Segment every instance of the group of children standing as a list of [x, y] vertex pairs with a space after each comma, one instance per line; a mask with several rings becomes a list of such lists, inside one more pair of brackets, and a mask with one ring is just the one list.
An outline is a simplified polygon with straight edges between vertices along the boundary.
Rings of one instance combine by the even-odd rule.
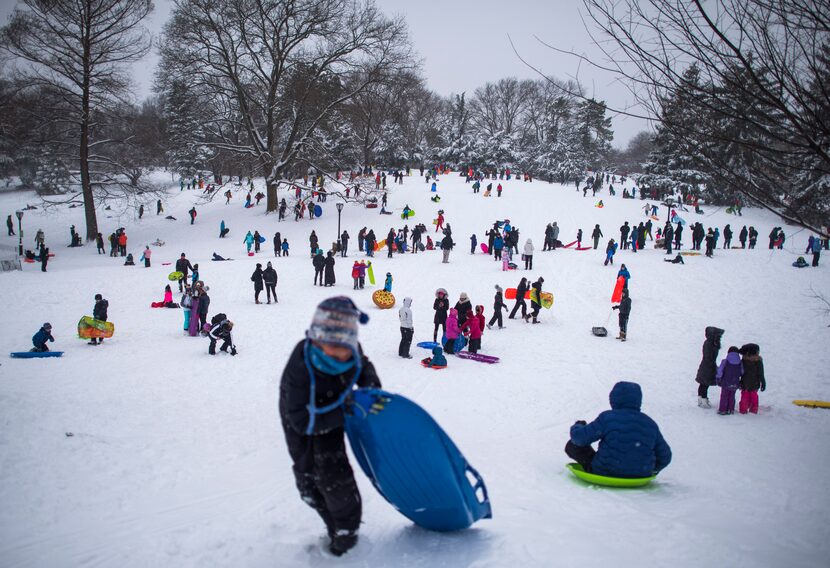
[[708, 387], [717, 385], [722, 389], [718, 410], [719, 415], [734, 414], [737, 390], [741, 390], [739, 409], [740, 414], [758, 413], [758, 391], [763, 392], [766, 388], [763, 360], [760, 355], [760, 348], [757, 344], [749, 343], [739, 348], [735, 346], [729, 347], [727, 355], [718, 365], [716, 360], [724, 330], [710, 326], [705, 329], [705, 341], [703, 345], [703, 358], [698, 369], [696, 380], [699, 384], [698, 393], [698, 405], [702, 408], [711, 408], [708, 396]]

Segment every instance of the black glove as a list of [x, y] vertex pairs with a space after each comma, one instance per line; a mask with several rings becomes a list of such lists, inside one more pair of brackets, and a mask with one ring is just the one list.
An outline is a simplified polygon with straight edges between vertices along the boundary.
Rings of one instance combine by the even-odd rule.
[[765, 383], [764, 385], [763, 383], [760, 388], [760, 391], [763, 392], [765, 391], [766, 387]]
[[618, 304], [617, 306], [612, 306], [612, 309], [615, 310], [619, 309], [619, 308]]
[[577, 420], [575, 423], [575, 425], [583, 425], [583, 426], [587, 425], [587, 422], [584, 420]]

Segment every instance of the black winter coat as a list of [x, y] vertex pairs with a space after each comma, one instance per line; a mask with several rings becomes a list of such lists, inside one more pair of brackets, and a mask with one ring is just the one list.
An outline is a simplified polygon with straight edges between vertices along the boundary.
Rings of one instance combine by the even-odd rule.
[[198, 309], [198, 314], [203, 315], [207, 315], [208, 311], [209, 311], [210, 299], [209, 295], [205, 291], [198, 295], [199, 300]]
[[744, 373], [741, 379], [741, 389], [749, 391], [757, 391], [766, 388], [766, 384], [764, 372], [763, 361], [760, 355], [747, 355], [742, 358]]
[[[309, 423], [308, 405], [310, 401], [310, 376], [304, 358], [304, 341], [300, 341], [295, 347], [287, 363], [282, 375], [280, 387], [279, 410], [283, 423], [299, 434], [304, 436]], [[338, 376], [328, 375], [315, 370], [315, 402], [318, 408], [334, 403], [347, 387], [352, 377], [352, 370]], [[323, 434], [344, 426], [344, 412], [341, 406], [329, 412], [317, 415], [312, 435]], [[358, 346], [362, 369], [357, 382], [358, 387], [382, 387], [373, 365]], [[291, 448], [291, 455], [295, 455], [295, 448]]]
[[188, 272], [188, 270], [193, 271], [193, 268], [189, 260], [180, 258], [176, 263], [175, 268], [177, 272], [181, 272], [186, 279]]
[[251, 277], [251, 281], [254, 283], [255, 290], [263, 290], [263, 272], [261, 268], [256, 268]]
[[468, 312], [472, 310], [472, 305], [469, 300], [462, 302], [459, 300], [454, 307], [458, 311], [457, 315], [459, 328], [466, 322]]
[[449, 307], [449, 302], [447, 298], [436, 298], [433, 305], [433, 309], [435, 310], [434, 323], [439, 324], [446, 323]]
[[103, 321], [107, 321], [108, 313], [107, 315], [108, 305], [108, 301], [105, 299], [96, 301], [93, 311], [93, 318], [97, 320]]
[[321, 271], [325, 266], [326, 258], [321, 254], [316, 254], [313, 259], [312, 263], [314, 267], [317, 271]]
[[276, 271], [272, 268], [266, 268], [262, 273], [263, 280], [266, 285], [276, 285], [278, 278]]
[[325, 261], [325, 270], [324, 274], [325, 278], [325, 284], [335, 284], [335, 271], [334, 273], [335, 260], [333, 256], [328, 256]]
[[628, 297], [624, 297], [621, 301], [618, 308], [620, 316], [626, 317], [627, 318], [630, 314], [631, 310], [632, 300]]
[[[536, 281], [531, 286], [532, 289], [536, 290], [536, 300], [531, 299], [531, 305], [535, 307], [541, 307], [542, 282]], [[533, 295], [530, 296], [533, 298]], [[518, 298], [518, 292], [517, 295]]]
[[508, 309], [503, 300], [503, 295], [501, 291], [497, 291], [494, 298], [494, 303], [493, 307], [494, 313], [498, 313], [502, 309], [506, 310]]
[[706, 339], [702, 348], [702, 360], [697, 371], [696, 380], [699, 384], [707, 386], [714, 386], [717, 369], [717, 363], [716, 359], [721, 345], [721, 340], [724, 330], [711, 326], [705, 328], [705, 333]]

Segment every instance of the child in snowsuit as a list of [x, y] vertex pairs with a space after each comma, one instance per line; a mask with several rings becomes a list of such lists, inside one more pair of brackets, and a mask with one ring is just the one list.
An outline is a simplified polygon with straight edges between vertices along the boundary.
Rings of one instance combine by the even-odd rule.
[[475, 234], [472, 234], [470, 238], [471, 241], [471, 245], [470, 254], [475, 254], [475, 250], [477, 245], [477, 238]]
[[365, 279], [367, 270], [367, 266], [365, 261], [361, 260], [359, 264], [359, 289], [364, 289], [365, 283]]
[[613, 265], [613, 257], [617, 250], [617, 245], [614, 240], [615, 239], [610, 239], [607, 245], [606, 250], [606, 258], [603, 265], [608, 265], [609, 263]]
[[421, 362], [430, 367], [447, 367], [447, 360], [443, 353], [443, 349], [439, 346], [437, 346], [432, 349], [433, 356], [423, 359]]
[[469, 351], [472, 353], [476, 353], [480, 348], [481, 342], [482, 328], [480, 324], [480, 320], [476, 317], [472, 310], [467, 311], [467, 317], [461, 328], [462, 331], [467, 333], [469, 337]]
[[455, 354], [455, 346], [456, 340], [459, 336], [460, 333], [458, 321], [458, 313], [455, 308], [451, 308], [447, 317], [445, 327], [446, 341], [444, 344], [444, 349], [446, 354]]
[[282, 249], [282, 255], [287, 257], [288, 255], [289, 257], [289, 245], [287, 239], [283, 239], [283, 242], [281, 247]]
[[744, 372], [742, 377], [740, 386], [741, 390], [741, 397], [739, 405], [739, 410], [741, 414], [746, 414], [747, 412], [758, 413], [758, 390], [765, 391], [766, 387], [766, 383], [764, 373], [763, 361], [759, 353], [760, 347], [756, 344], [745, 344], [740, 350]]
[[703, 356], [696, 375], [696, 381], [699, 385], [698, 392], [698, 406], [702, 408], [711, 408], [708, 396], [708, 388], [715, 384], [717, 368], [716, 363], [716, 358], [721, 345], [721, 340], [724, 330], [711, 326], [705, 328], [705, 335], [706, 339], [702, 348]]
[[32, 338], [33, 348], [29, 351], [34, 352], [48, 352], [49, 348], [46, 344], [47, 341], [54, 342], [54, 338], [51, 334], [52, 327], [50, 323], [46, 322]]
[[184, 320], [183, 321], [183, 329], [186, 335], [189, 331], [192, 303], [192, 294], [191, 287], [187, 284], [185, 284], [183, 294], [180, 303], [183, 309]]
[[[95, 302], [93, 310], [93, 319], [106, 322], [108, 316], [107, 312], [108, 308], [108, 301], [103, 298], [101, 294], [96, 294], [94, 298]], [[90, 345], [96, 345], [99, 343], [103, 343], [103, 338], [97, 338], [93, 337], [89, 342]]]
[[230, 355], [236, 355], [237, 351], [232, 339], [233, 322], [227, 320], [223, 320], [212, 326], [208, 334], [208, 337], [210, 341], [209, 352], [210, 355], [216, 355], [216, 345], [219, 340], [224, 341], [219, 351], [227, 352], [230, 346]]
[[[664, 439], [656, 423], [640, 410], [642, 402], [642, 390], [636, 382], [617, 382], [609, 395], [611, 410], [602, 412], [590, 425], [580, 419], [570, 428], [570, 439], [565, 447], [566, 455], [583, 466], [584, 470], [599, 475], [623, 478], [641, 478], [655, 475], [670, 464], [672, 457], [671, 449]], [[590, 445], [599, 440], [599, 448], [596, 452]]]
[[353, 279], [354, 284], [353, 285], [353, 289], [356, 290], [359, 288], [360, 270], [360, 265], [358, 261], [355, 261], [353, 265], [351, 275]]
[[716, 382], [721, 388], [721, 394], [718, 414], [723, 415], [734, 414], [736, 392], [740, 385], [744, 370], [739, 353], [739, 349], [735, 346], [728, 348], [728, 353], [726, 358], [722, 360], [716, 374]]
[[279, 410], [287, 447], [293, 463], [293, 472], [301, 498], [319, 514], [326, 526], [330, 541], [329, 550], [339, 557], [357, 544], [362, 513], [361, 498], [346, 452], [344, 437], [344, 404], [354, 386], [380, 388], [381, 384], [373, 365], [364, 354], [358, 342], [358, 322], [366, 323], [369, 317], [359, 310], [349, 298], [341, 296], [326, 299], [318, 305], [305, 339], [298, 343], [289, 358], [281, 378]]
[[384, 291], [392, 293], [392, 285], [393, 279], [391, 273], [387, 272], [385, 281], [384, 286]]

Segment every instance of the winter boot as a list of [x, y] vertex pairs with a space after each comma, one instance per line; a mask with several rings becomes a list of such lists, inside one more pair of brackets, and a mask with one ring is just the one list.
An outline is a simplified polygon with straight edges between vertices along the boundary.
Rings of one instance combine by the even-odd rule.
[[90, 345], [96, 345], [98, 344], [96, 338], [92, 338], [88, 343]]
[[357, 532], [345, 530], [337, 530], [331, 538], [329, 549], [332, 554], [336, 556], [341, 556], [357, 544], [358, 537]]
[[711, 406], [708, 398], [698, 396], [698, 407], [708, 409], [712, 407]]
[[627, 341], [626, 340], [626, 332], [620, 332], [620, 336], [619, 339], [623, 342]]

